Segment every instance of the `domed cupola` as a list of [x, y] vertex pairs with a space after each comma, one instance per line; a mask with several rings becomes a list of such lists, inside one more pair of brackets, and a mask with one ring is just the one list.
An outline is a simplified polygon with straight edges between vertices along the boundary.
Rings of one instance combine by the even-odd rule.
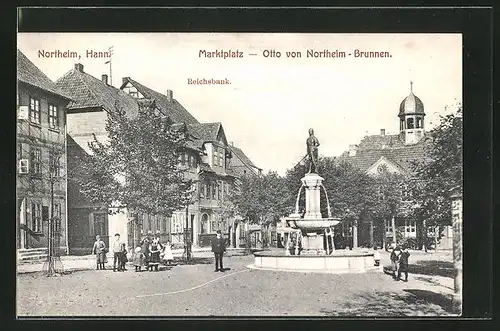
[[412, 88], [413, 82], [410, 82], [410, 93], [400, 104], [398, 117], [400, 118], [400, 131], [404, 138], [406, 144], [410, 144], [417, 143], [424, 135], [424, 117], [425, 115], [423, 102], [419, 98], [413, 94], [413, 90]]
[[[418, 114], [425, 115], [423, 102], [416, 96], [413, 94], [412, 87], [410, 93], [402, 102], [401, 102], [399, 110], [399, 116]], [[412, 81], [411, 84], [412, 86]]]

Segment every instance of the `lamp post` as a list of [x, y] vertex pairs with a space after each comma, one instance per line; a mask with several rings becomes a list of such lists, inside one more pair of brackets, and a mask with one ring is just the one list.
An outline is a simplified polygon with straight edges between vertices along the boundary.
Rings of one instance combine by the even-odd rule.
[[193, 194], [194, 190], [194, 187], [192, 187], [187, 191], [185, 192], [185, 196], [184, 196], [186, 204], [186, 208], [185, 215], [186, 220], [184, 234], [184, 255], [186, 259], [186, 261], [190, 261], [191, 259], [192, 245], [191, 238], [189, 230], [189, 206], [192, 199]]

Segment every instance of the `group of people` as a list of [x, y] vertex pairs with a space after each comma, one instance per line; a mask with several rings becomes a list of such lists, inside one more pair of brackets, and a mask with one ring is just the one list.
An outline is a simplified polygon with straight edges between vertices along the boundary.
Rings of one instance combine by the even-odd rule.
[[398, 281], [401, 280], [402, 273], [404, 273], [405, 277], [404, 281], [407, 282], [408, 280], [408, 263], [410, 254], [407, 247], [404, 246], [402, 249], [398, 246], [393, 247], [390, 255], [391, 265], [393, 273], [393, 278]]
[[[140, 246], [137, 246], [131, 256], [131, 260], [136, 272], [142, 271], [142, 267], [145, 267], [147, 271], [158, 271], [160, 263], [163, 261], [165, 264], [169, 265], [173, 262], [172, 246], [169, 241], [165, 244], [161, 244], [159, 236], [153, 237], [150, 234], [141, 240]], [[115, 238], [112, 244], [113, 254], [113, 271], [126, 271], [125, 265], [128, 262], [126, 244], [120, 240], [120, 236], [117, 232], [114, 237]], [[107, 262], [107, 254], [108, 250], [104, 242], [98, 234], [91, 253], [96, 255], [96, 270], [105, 270], [105, 265]]]

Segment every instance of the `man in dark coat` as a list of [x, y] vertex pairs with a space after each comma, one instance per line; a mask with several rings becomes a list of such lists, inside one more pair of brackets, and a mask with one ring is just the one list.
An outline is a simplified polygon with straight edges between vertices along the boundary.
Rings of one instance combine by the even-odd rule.
[[220, 230], [217, 231], [217, 236], [216, 238], [212, 240], [212, 252], [214, 253], [215, 257], [215, 272], [219, 272], [217, 271], [223, 272], [225, 271], [223, 267], [223, 254], [226, 250], [225, 239], [223, 238]]
[[408, 280], [408, 262], [410, 254], [408, 251], [407, 247], [404, 247], [402, 252], [399, 257], [399, 267], [397, 277], [399, 281], [401, 277], [401, 273], [404, 272], [405, 274], [405, 280], [403, 281], [407, 282]]

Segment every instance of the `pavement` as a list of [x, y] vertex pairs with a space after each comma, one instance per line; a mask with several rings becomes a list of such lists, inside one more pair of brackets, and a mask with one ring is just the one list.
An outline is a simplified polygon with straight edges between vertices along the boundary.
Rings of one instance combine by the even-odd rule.
[[[454, 316], [451, 301], [453, 278], [450, 272], [451, 252], [435, 253], [411, 252], [410, 263], [416, 273], [410, 273], [408, 282], [396, 281], [382, 272], [372, 273], [341, 275], [270, 271], [250, 269], [246, 266], [253, 264], [253, 256], [232, 255], [224, 258], [225, 273], [214, 272], [213, 257], [196, 256], [192, 264], [186, 265], [180, 263], [157, 272], [136, 272], [129, 267], [126, 272], [100, 271], [94, 270], [68, 271], [59, 277], [45, 277], [42, 272], [22, 273], [17, 276], [17, 313], [19, 317], [44, 316], [237, 316], [245, 317], [256, 316], [378, 316]], [[381, 252], [382, 263], [386, 265], [389, 261], [389, 253]], [[68, 264], [70, 260], [62, 262]]]
[[[96, 264], [95, 255], [74, 256], [69, 255], [65, 256], [60, 256], [63, 272], [83, 270], [92, 270], [96, 268]], [[27, 261], [17, 264], [17, 274], [40, 272], [43, 271], [45, 261], [43, 259], [38, 261]], [[203, 248], [197, 248], [193, 249], [192, 256], [196, 258], [197, 257], [204, 258], [214, 256], [210, 249], [212, 248], [207, 247]], [[226, 255], [231, 256], [241, 254], [245, 250], [243, 249], [228, 248]], [[183, 249], [176, 249], [172, 251], [173, 257], [179, 259], [183, 256]], [[107, 268], [113, 268], [113, 254], [108, 252], [107, 257], [108, 259]]]

